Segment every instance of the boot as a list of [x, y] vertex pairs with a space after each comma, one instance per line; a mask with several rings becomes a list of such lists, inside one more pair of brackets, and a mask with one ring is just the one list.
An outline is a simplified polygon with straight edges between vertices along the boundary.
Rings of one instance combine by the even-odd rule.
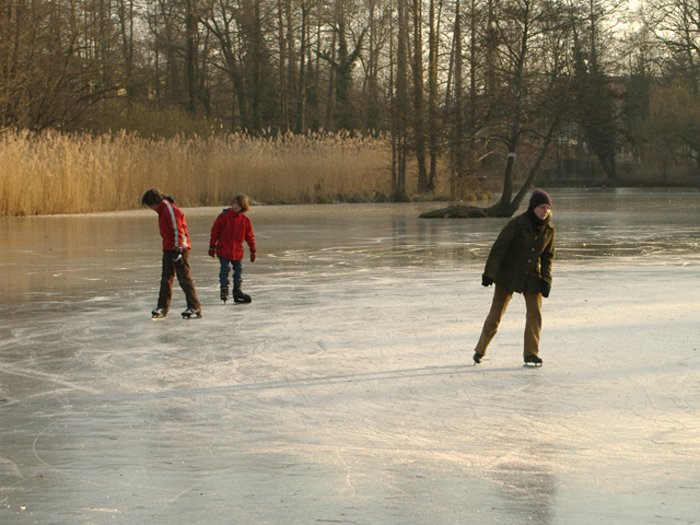
[[542, 366], [542, 359], [537, 356], [538, 355], [528, 355], [524, 356], [524, 364], [527, 366], [533, 366], [538, 367]]
[[194, 308], [190, 307], [181, 313], [181, 314], [184, 319], [190, 319], [194, 317], [200, 318], [202, 317], [201, 308]]
[[220, 297], [221, 299], [225, 304], [228, 299], [228, 286], [221, 286], [220, 293]]
[[241, 289], [241, 282], [237, 283], [234, 283], [233, 295], [233, 299], [235, 303], [251, 303], [252, 299], [250, 295], [243, 293]]

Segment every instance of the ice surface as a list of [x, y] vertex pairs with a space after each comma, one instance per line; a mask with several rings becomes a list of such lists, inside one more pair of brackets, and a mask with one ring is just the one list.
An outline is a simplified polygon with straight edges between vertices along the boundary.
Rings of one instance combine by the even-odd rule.
[[260, 254], [256, 264], [244, 263], [244, 289], [254, 297], [251, 305], [222, 305], [218, 299], [217, 263], [206, 255], [209, 228], [218, 209], [186, 209], [195, 248], [191, 260], [205, 318], [189, 321], [178, 318], [185, 299], [176, 287], [170, 318], [151, 321], [161, 266], [155, 213], [148, 211], [64, 217], [4, 218], [0, 236], [6, 251], [0, 266], [5, 317], [0, 322], [0, 524], [129, 524], [473, 524], [653, 524], [700, 523], [700, 192], [683, 190], [553, 190], [559, 249], [552, 295], [545, 302], [541, 370], [521, 367], [524, 303], [515, 297], [482, 366], [471, 366], [471, 354], [493, 293], [479, 285], [485, 256], [504, 220], [420, 220], [417, 213], [435, 207], [427, 204], [255, 207], [251, 211]]

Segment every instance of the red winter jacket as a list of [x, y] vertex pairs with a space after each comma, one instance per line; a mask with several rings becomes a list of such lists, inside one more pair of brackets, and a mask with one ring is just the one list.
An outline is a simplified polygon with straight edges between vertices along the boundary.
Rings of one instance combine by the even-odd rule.
[[244, 255], [243, 246], [244, 240], [248, 245], [251, 255], [255, 254], [256, 248], [252, 224], [249, 218], [243, 213], [234, 211], [230, 208], [227, 208], [218, 216], [212, 225], [210, 239], [210, 248], [215, 248], [217, 257], [222, 257], [231, 260], [242, 260]]
[[158, 212], [160, 233], [163, 240], [163, 251], [169, 251], [177, 250], [188, 251], [191, 246], [186, 220], [182, 211], [166, 199], [164, 199], [156, 206], [155, 211]]

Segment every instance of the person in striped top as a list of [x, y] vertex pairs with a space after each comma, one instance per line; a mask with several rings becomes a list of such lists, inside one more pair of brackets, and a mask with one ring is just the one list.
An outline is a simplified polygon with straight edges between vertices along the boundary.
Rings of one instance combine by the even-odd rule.
[[191, 246], [187, 224], [184, 214], [174, 203], [172, 198], [163, 194], [157, 189], [151, 188], [142, 195], [142, 204], [156, 212], [159, 217], [159, 227], [162, 240], [163, 256], [160, 289], [157, 306], [151, 313], [153, 318], [161, 318], [166, 317], [169, 310], [172, 294], [173, 280], [176, 275], [179, 284], [185, 294], [187, 307], [182, 313], [183, 318], [201, 317], [201, 304], [198, 298], [192, 277], [188, 256]]

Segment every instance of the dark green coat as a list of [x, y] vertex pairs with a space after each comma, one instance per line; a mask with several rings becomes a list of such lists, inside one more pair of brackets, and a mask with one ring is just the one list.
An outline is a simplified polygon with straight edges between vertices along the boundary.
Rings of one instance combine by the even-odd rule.
[[510, 291], [522, 293], [527, 287], [528, 291], [540, 292], [540, 279], [544, 280], [551, 288], [552, 280], [551, 268], [555, 250], [555, 228], [549, 218], [541, 228], [536, 228], [528, 216], [528, 212], [524, 212], [510, 220], [502, 230], [493, 245], [487, 260], [484, 273], [498, 284]]

